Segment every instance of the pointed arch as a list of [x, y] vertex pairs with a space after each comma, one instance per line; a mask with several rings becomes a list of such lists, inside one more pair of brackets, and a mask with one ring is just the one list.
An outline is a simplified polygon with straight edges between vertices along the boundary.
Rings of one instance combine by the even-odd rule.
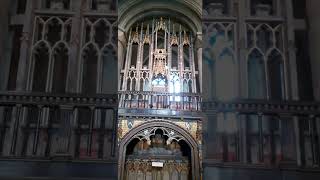
[[268, 68], [269, 86], [270, 92], [269, 97], [272, 99], [280, 100], [283, 99], [284, 95], [284, 76], [283, 61], [283, 57], [281, 54], [278, 50], [274, 49], [269, 53], [267, 61]]
[[220, 53], [218, 56], [216, 63], [216, 87], [217, 93], [216, 95], [218, 99], [227, 100], [228, 100], [232, 99], [236, 97], [236, 68], [233, 54], [227, 46], [226, 48], [222, 49]]
[[150, 44], [148, 43], [144, 43], [143, 48], [143, 60], [142, 64], [144, 64], [141, 66], [146, 67], [148, 68], [149, 64], [149, 62], [150, 56], [149, 58], [150, 50]]
[[171, 48], [171, 68], [176, 69], [178, 69], [178, 63], [179, 65], [178, 61], [179, 63], [178, 56], [179, 58], [179, 53], [178, 49], [179, 49], [177, 45], [172, 45]]
[[81, 82], [82, 89], [82, 93], [84, 93], [91, 94], [96, 93], [97, 83], [97, 71], [98, 55], [98, 51], [95, 45], [91, 43], [91, 44], [86, 45], [83, 49], [82, 54], [82, 66], [81, 70], [82, 74], [82, 84]]
[[188, 93], [193, 93], [192, 86], [192, 80], [189, 80], [188, 83]]
[[68, 71], [69, 53], [69, 49], [66, 43], [62, 42], [61, 42], [57, 44], [56, 45], [53, 50], [53, 69], [52, 88], [52, 92], [59, 93], [65, 93], [66, 91], [67, 77]]
[[102, 51], [102, 59], [101, 57], [102, 63], [102, 75], [101, 82], [102, 80], [101, 87], [101, 92], [103, 93], [112, 94], [117, 92], [117, 78], [114, 78], [118, 76], [117, 67], [118, 66], [117, 61], [117, 56], [115, 48], [110, 44], [108, 45], [106, 45]]
[[190, 70], [190, 63], [191, 59], [190, 54], [190, 45], [184, 45], [183, 48], [183, 55], [184, 67], [185, 69], [189, 68]]
[[138, 50], [139, 52], [139, 43], [135, 42], [133, 42], [131, 46], [131, 56], [130, 67], [131, 67], [137, 68], [138, 54], [139, 54]]
[[99, 19], [99, 20], [95, 22], [93, 26], [94, 30], [94, 40], [95, 42], [100, 48], [109, 41], [110, 37], [109, 38], [110, 32], [110, 23], [104, 19]]
[[137, 82], [136, 78], [133, 78], [131, 82], [131, 89], [129, 90], [134, 91], [136, 91], [136, 82], [137, 84], [136, 80]]
[[199, 150], [197, 142], [195, 140], [187, 131], [176, 125], [171, 122], [166, 121], [162, 120], [155, 120], [153, 121], [147, 122], [140, 125], [131, 130], [124, 136], [120, 142], [119, 147], [119, 164], [120, 162], [119, 175], [120, 179], [122, 179], [124, 174], [125, 163], [127, 148], [129, 144], [132, 140], [137, 139], [137, 134], [142, 131], [148, 128], [154, 127], [158, 127], [161, 129], [165, 128], [169, 128], [177, 132], [174, 134], [181, 134], [182, 137], [186, 144], [190, 147], [191, 151], [191, 163], [192, 179], [198, 179], [199, 176], [200, 178], [200, 167], [199, 154]]
[[33, 55], [32, 53], [33, 60], [32, 79], [32, 91], [40, 92], [44, 92], [46, 91], [49, 66], [50, 56], [51, 55], [50, 46], [44, 41], [39, 41], [33, 48]]
[[262, 50], [265, 54], [268, 50], [268, 49], [272, 47], [273, 45], [272, 39], [273, 37], [273, 30], [271, 26], [267, 24], [261, 24], [256, 27], [256, 46]]
[[60, 18], [56, 17], [50, 17], [45, 23], [45, 33], [46, 31], [45, 39], [52, 45], [50, 46], [54, 46], [58, 41], [62, 40], [63, 29], [64, 23]]
[[249, 98], [258, 99], [262, 99], [266, 98], [267, 94], [266, 87], [265, 65], [264, 58], [263, 54], [257, 49], [253, 49], [249, 55], [248, 58], [247, 66], [248, 80], [248, 96]]

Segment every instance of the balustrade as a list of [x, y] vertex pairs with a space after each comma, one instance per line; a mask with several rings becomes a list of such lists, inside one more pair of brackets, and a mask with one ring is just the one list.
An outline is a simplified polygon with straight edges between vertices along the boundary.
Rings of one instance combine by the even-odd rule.
[[117, 96], [109, 95], [84, 96], [77, 94], [58, 95], [41, 93], [18, 93], [6, 92], [0, 94], [0, 124], [1, 128], [0, 139], [0, 151], [2, 157], [45, 158], [80, 159], [86, 159], [103, 160], [116, 158], [116, 144], [117, 111], [118, 105], [117, 100]]
[[245, 163], [255, 165], [270, 165], [289, 164], [296, 166], [318, 167], [320, 160], [320, 143], [319, 139], [320, 131], [320, 103], [314, 102], [282, 101], [274, 101], [250, 100], [246, 99], [226, 102], [219, 101], [203, 102], [201, 109], [206, 116], [206, 122], [204, 122], [204, 144], [207, 144], [204, 156], [212, 162], [226, 163], [231, 162]]
[[169, 109], [173, 110], [192, 111], [200, 111], [201, 102], [201, 98], [200, 94], [190, 93], [169, 93], [147, 92], [125, 91], [120, 91], [119, 96], [120, 100], [119, 105], [120, 108], [126, 108], [159, 109]]

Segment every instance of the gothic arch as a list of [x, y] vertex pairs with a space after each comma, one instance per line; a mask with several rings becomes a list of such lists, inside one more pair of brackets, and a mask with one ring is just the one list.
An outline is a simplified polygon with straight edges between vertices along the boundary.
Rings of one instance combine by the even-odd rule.
[[[201, 15], [202, 17], [202, 5], [199, 5], [198, 2], [192, 0], [188, 0], [184, 1], [180, 0], [174, 2], [152, 1], [140, 0], [130, 0], [122, 5], [120, 0], [119, 15], [119, 29], [123, 30], [124, 32], [128, 32], [130, 27], [138, 21], [147, 17], [154, 17], [155, 13], [158, 16], [175, 17], [179, 17], [179, 20], [189, 26], [192, 30], [194, 34], [202, 32]], [[141, 8], [142, 5], [145, 8]]]
[[125, 159], [126, 152], [127, 146], [132, 140], [137, 138], [136, 135], [140, 132], [148, 128], [156, 127], [167, 128], [174, 130], [184, 138], [183, 140], [187, 143], [191, 150], [191, 158], [192, 174], [192, 178], [193, 180], [197, 180], [200, 176], [200, 171], [199, 150], [197, 142], [194, 139], [187, 131], [175, 124], [171, 122], [163, 120], [154, 120], [150, 122], [146, 122], [134, 128], [127, 133], [122, 139], [119, 144], [119, 169], [118, 174], [119, 180], [123, 180]]

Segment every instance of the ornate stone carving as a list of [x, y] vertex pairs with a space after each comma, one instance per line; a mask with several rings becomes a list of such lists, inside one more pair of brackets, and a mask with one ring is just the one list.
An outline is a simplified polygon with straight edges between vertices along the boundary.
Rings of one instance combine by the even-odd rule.
[[183, 45], [190, 45], [190, 41], [188, 36], [187, 35], [186, 31], [184, 31], [183, 41]]
[[166, 64], [166, 60], [167, 54], [165, 49], [156, 49], [155, 52], [154, 57], [155, 55], [155, 61], [153, 69], [154, 71], [154, 75], [157, 76], [159, 74], [166, 76], [167, 74]]
[[165, 30], [166, 28], [166, 23], [164, 22], [162, 17], [161, 17], [159, 22], [157, 24], [156, 29], [159, 30]]
[[150, 44], [150, 35], [145, 35], [143, 43], [146, 44]]
[[171, 38], [171, 45], [178, 45], [178, 39], [176, 35], [174, 34]]
[[137, 31], [135, 32], [133, 32], [132, 35], [132, 42], [137, 43], [139, 43], [139, 36]]

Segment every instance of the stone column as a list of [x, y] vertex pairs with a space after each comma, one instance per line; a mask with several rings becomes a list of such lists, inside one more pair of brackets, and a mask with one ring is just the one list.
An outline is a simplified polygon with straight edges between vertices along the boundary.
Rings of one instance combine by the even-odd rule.
[[218, 118], [217, 115], [218, 115], [216, 110], [215, 109], [211, 109], [205, 112], [206, 117], [202, 119], [204, 120], [202, 121], [203, 131], [203, 158], [206, 159], [215, 159], [216, 154], [218, 154], [219, 148], [217, 145], [219, 142], [219, 138], [220, 138], [217, 133], [218, 128], [217, 126], [217, 122]]
[[290, 114], [280, 114], [281, 132], [280, 137], [281, 135], [281, 143], [282, 155], [283, 159], [281, 159], [281, 163], [284, 164], [290, 164], [295, 163], [296, 159], [296, 154], [297, 156], [296, 149], [296, 143], [297, 143], [295, 138], [295, 122], [293, 122], [297, 119], [295, 118]]
[[288, 57], [285, 61], [288, 61], [283, 65], [285, 65], [284, 69], [285, 77], [284, 75], [285, 85], [285, 96], [284, 98], [288, 100], [289, 99], [298, 100], [299, 98], [298, 86], [298, 82], [296, 62], [296, 55], [294, 43], [295, 36], [294, 33], [294, 28], [293, 23], [294, 25], [292, 2], [291, 0], [286, 0], [286, 4], [285, 2], [286, 8], [285, 7], [286, 11], [287, 20], [286, 24], [287, 28], [285, 34], [287, 34], [287, 46], [288, 48], [286, 53]]
[[76, 13], [74, 17], [72, 17], [72, 22], [71, 39], [70, 50], [69, 54], [70, 54], [69, 58], [68, 67], [67, 91], [73, 93], [78, 92], [77, 86], [78, 86], [79, 79], [78, 74], [78, 68], [81, 62], [82, 61], [78, 61], [82, 58], [81, 57], [77, 55], [80, 54], [80, 49], [81, 49], [80, 45], [81, 33], [81, 17], [82, 11], [85, 11], [86, 7], [85, 1], [74, 1], [73, 4], [73, 9], [74, 9]]
[[[198, 63], [198, 73], [199, 71], [198, 77], [199, 75], [200, 93], [204, 92], [203, 91], [203, 84], [202, 77], [203, 79], [202, 68], [202, 32], [197, 32], [196, 40], [195, 45], [196, 52]], [[197, 93], [199, 93], [198, 91]], [[194, 67], [194, 64], [193, 65]]]
[[238, 17], [237, 21], [238, 21], [239, 32], [239, 36], [237, 40], [238, 42], [238, 54], [237, 54], [239, 58], [238, 61], [239, 67], [239, 78], [235, 80], [239, 81], [238, 85], [239, 90], [238, 94], [240, 98], [244, 98], [248, 97], [248, 80], [247, 65], [247, 61], [246, 56], [248, 52], [247, 53], [246, 44], [246, 33], [247, 35], [246, 28], [245, 19], [248, 7], [247, 3], [244, 1], [237, 1], [238, 8], [238, 12], [236, 14]]
[[313, 84], [313, 88], [314, 96], [316, 100], [320, 100], [320, 70], [319, 72], [320, 66], [320, 53], [319, 49], [320, 45], [320, 33], [319, 35], [320, 29], [320, 23], [319, 18], [320, 20], [320, 14], [319, 10], [320, 2], [319, 0], [308, 0], [306, 1], [307, 5], [307, 11], [309, 19], [309, 32], [310, 42], [309, 42], [311, 65]]
[[[118, 77], [119, 79], [120, 77], [121, 69], [122, 69], [124, 61], [125, 61], [125, 50], [127, 42], [125, 34], [125, 31], [121, 28], [119, 26], [118, 31]], [[119, 80], [119, 87], [123, 84], [120, 84], [121, 83], [120, 78]]]
[[25, 19], [23, 27], [23, 33], [21, 39], [20, 56], [19, 61], [19, 65], [17, 75], [17, 82], [16, 87], [17, 91], [24, 91], [27, 87], [28, 67], [28, 61], [30, 61], [29, 57], [31, 57], [29, 53], [29, 51], [32, 45], [31, 36], [32, 38], [32, 31], [34, 23], [34, 18], [33, 14], [34, 6], [34, 1], [28, 0], [26, 6]]
[[293, 116], [294, 130], [293, 128], [294, 132], [295, 145], [296, 151], [297, 165], [300, 166], [302, 166], [301, 148], [300, 144], [301, 142], [299, 124], [299, 117], [297, 116]]
[[239, 136], [240, 149], [239, 154], [240, 158], [239, 158], [241, 162], [246, 163], [248, 163], [247, 152], [248, 152], [247, 141], [247, 118], [245, 114], [240, 114], [238, 115], [239, 125], [240, 123], [239, 127], [240, 137]]
[[7, 130], [8, 132], [5, 138], [3, 148], [3, 155], [6, 156], [10, 156], [15, 154], [17, 148], [16, 147], [16, 142], [18, 133], [19, 125], [19, 121], [21, 121], [20, 117], [23, 109], [21, 105], [19, 105], [14, 107], [13, 108], [11, 114], [11, 119], [10, 128]]

